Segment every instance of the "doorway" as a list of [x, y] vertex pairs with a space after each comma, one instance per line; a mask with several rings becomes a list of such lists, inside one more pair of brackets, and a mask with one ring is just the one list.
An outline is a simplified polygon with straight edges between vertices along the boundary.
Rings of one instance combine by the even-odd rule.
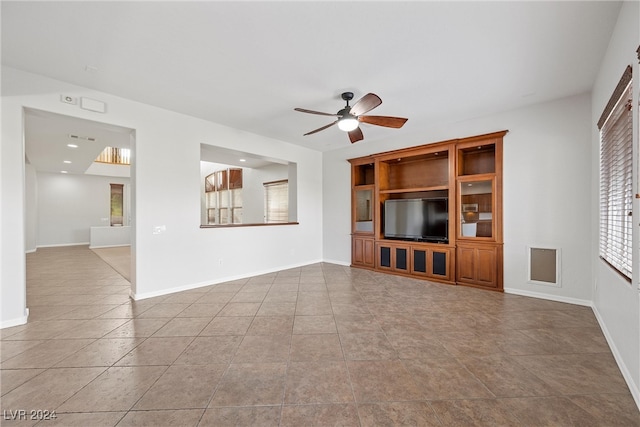
[[[24, 108], [25, 182], [25, 245], [27, 253], [35, 252], [40, 248], [90, 245], [91, 249], [109, 249], [118, 253], [117, 266], [112, 265], [130, 283], [130, 294], [135, 290], [135, 259], [134, 224], [132, 220], [135, 213], [135, 187], [134, 176], [131, 172], [135, 156], [131, 155], [135, 148], [135, 129], [29, 108]], [[111, 188], [115, 187], [122, 189], [122, 220], [116, 224], [111, 221]], [[101, 256], [102, 260], [111, 265], [108, 257]], [[105, 157], [107, 151], [118, 155]]]

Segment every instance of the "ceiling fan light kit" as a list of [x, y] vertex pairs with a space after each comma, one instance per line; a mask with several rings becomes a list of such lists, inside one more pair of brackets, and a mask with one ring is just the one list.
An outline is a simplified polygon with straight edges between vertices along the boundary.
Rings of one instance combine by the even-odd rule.
[[359, 123], [356, 117], [350, 115], [342, 118], [338, 120], [338, 126], [340, 130], [347, 132], [351, 131], [357, 128], [359, 124]]
[[394, 128], [401, 128], [408, 119], [399, 117], [381, 116], [368, 116], [364, 114], [379, 106], [382, 102], [378, 96], [372, 93], [365, 95], [352, 106], [349, 105], [349, 101], [353, 99], [354, 95], [352, 92], [344, 92], [341, 96], [344, 101], [346, 101], [346, 106], [335, 114], [321, 112], [300, 108], [293, 109], [297, 111], [312, 114], [337, 117], [337, 120], [327, 125], [304, 134], [304, 136], [310, 135], [318, 132], [337, 124], [339, 129], [348, 133], [349, 138], [352, 144], [364, 138], [362, 131], [359, 128], [359, 122], [380, 126]]

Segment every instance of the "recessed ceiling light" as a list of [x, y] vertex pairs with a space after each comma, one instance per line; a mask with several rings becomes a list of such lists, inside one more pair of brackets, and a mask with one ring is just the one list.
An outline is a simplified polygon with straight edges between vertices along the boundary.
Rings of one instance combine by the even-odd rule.
[[67, 164], [71, 164], [72, 162], [68, 160], [64, 160], [63, 163]]
[[62, 170], [61, 172], [62, 174], [66, 174], [69, 172], [65, 170]]
[[246, 159], [242, 158], [238, 160], [241, 162], [246, 162]]
[[74, 148], [78, 148], [78, 145], [74, 144], [67, 144], [67, 147]]

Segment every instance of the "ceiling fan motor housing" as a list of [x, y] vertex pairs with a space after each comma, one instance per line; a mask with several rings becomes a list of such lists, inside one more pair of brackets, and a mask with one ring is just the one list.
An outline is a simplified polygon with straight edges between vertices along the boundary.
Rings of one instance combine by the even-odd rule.
[[347, 106], [346, 107], [338, 111], [337, 114], [338, 115], [342, 117], [344, 117], [350, 115], [351, 106]]

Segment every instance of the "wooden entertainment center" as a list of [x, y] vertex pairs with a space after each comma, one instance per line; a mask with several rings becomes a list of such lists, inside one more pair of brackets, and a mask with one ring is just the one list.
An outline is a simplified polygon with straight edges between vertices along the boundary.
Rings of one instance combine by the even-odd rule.
[[[446, 141], [371, 155], [349, 160], [352, 166], [352, 266], [359, 267], [446, 283], [477, 287], [499, 291], [503, 291], [502, 178], [502, 150], [503, 138], [507, 131]], [[421, 236], [413, 234], [400, 238], [389, 238], [385, 232], [385, 201], [403, 199], [408, 201], [446, 199], [448, 210], [444, 213], [424, 212], [424, 218], [440, 216], [440, 226], [434, 225], [437, 235], [430, 231]], [[393, 217], [393, 224], [388, 217], [389, 229], [402, 219]], [[387, 206], [389, 218], [392, 211]]]

